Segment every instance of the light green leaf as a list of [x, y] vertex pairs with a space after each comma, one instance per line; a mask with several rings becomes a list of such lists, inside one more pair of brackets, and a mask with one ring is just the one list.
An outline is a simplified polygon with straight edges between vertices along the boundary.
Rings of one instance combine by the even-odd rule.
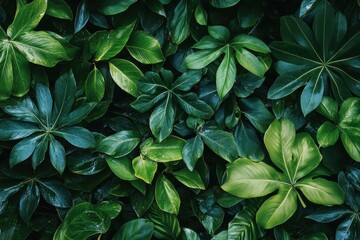
[[116, 157], [121, 157], [125, 156], [135, 149], [135, 148], [139, 143], [141, 139], [141, 137], [137, 131], [129, 130], [130, 131], [125, 130], [127, 131], [122, 131], [115, 134], [109, 136], [101, 140], [97, 147], [97, 150], [106, 154]]
[[178, 137], [172, 136], [170, 136], [160, 143], [154, 143], [141, 149], [141, 153], [145, 156], [154, 161], [159, 162], [165, 162], [178, 161], [182, 159], [182, 149], [185, 144], [185, 140], [182, 139]]
[[5, 45], [2, 50], [0, 53], [0, 79], [2, 87], [0, 89], [0, 100], [3, 100], [9, 98], [12, 92], [13, 84], [14, 80], [13, 79], [13, 75], [12, 54], [11, 50], [12, 46], [11, 47], [10, 43], [6, 44], [2, 41], [0, 42]]
[[316, 137], [320, 147], [328, 147], [333, 145], [338, 141], [339, 135], [340, 133], [338, 128], [332, 123], [328, 121], [326, 121], [318, 129]]
[[121, 226], [119, 230], [112, 239], [113, 240], [151, 240], [153, 234], [154, 228], [154, 226], [152, 222], [147, 219], [137, 219], [127, 222]]
[[270, 51], [269, 47], [262, 41], [259, 39], [249, 35], [241, 34], [239, 35], [238, 35], [231, 40], [231, 46], [234, 46], [234, 48], [242, 48], [244, 47], [250, 50], [251, 50], [262, 53], [269, 53]]
[[108, 60], [112, 58], [118, 54], [124, 48], [126, 44], [129, 39], [135, 25], [135, 23], [132, 23], [123, 27], [109, 31], [98, 31], [91, 37], [89, 45], [90, 50], [94, 55], [96, 61], [101, 61]]
[[299, 188], [308, 200], [312, 202], [317, 204], [328, 205], [339, 205], [343, 203], [345, 198], [344, 192], [342, 190], [336, 183], [320, 178], [311, 179], [307, 178], [300, 181], [296, 183], [295, 187]]
[[236, 67], [234, 55], [232, 51], [231, 52], [229, 47], [227, 47], [225, 51], [225, 55], [220, 65], [217, 70], [216, 75], [216, 82], [217, 92], [220, 98], [223, 99], [232, 88], [235, 82], [236, 76]]
[[221, 130], [210, 130], [210, 129], [204, 131], [200, 133], [200, 135], [207, 146], [218, 155], [227, 161], [231, 162], [237, 158], [238, 158], [238, 153], [237, 148], [234, 137], [231, 133]]
[[236, 196], [244, 198], [251, 198], [264, 196], [268, 194], [273, 192], [281, 187], [289, 185], [285, 182], [283, 182], [280, 174], [273, 168], [266, 164], [262, 162], [253, 162], [249, 159], [243, 158], [244, 159], [239, 159], [227, 165], [227, 177], [224, 183], [221, 187], [224, 190]]
[[29, 65], [24, 56], [12, 46], [11, 45], [12, 59], [12, 67], [9, 68], [12, 69], [13, 73], [12, 72], [13, 82], [12, 95], [19, 97], [21, 97], [26, 94], [29, 90], [31, 78], [30, 80], [30, 72]]
[[92, 102], [98, 102], [103, 98], [105, 91], [105, 80], [101, 72], [95, 66], [93, 70], [89, 73], [86, 79], [85, 86], [85, 92], [88, 100]]
[[191, 69], [201, 69], [205, 67], [209, 64], [217, 59], [222, 54], [226, 51], [226, 47], [219, 47], [218, 49], [202, 50], [191, 54], [186, 57], [183, 64], [186, 68]]
[[134, 170], [132, 167], [131, 160], [128, 158], [127, 157], [115, 158], [108, 156], [105, 158], [111, 171], [119, 178], [124, 180], [127, 181], [137, 180], [137, 178], [135, 176]]
[[175, 172], [173, 172], [174, 177], [183, 184], [189, 188], [200, 189], [204, 190], [205, 188], [204, 184], [199, 173], [196, 171], [191, 171], [186, 168], [183, 169]]
[[50, 16], [62, 19], [71, 20], [72, 20], [73, 16], [73, 14], [70, 6], [63, 0], [48, 0], [48, 5], [46, 10], [46, 14]]
[[196, 6], [194, 14], [195, 14], [195, 18], [198, 24], [205, 26], [207, 23], [208, 16], [206, 11], [204, 9], [200, 1]]
[[[215, 39], [220, 41], [221, 42], [225, 44], [229, 41], [230, 37], [230, 32], [226, 27], [219, 25], [217, 26], [208, 26], [208, 31], [209, 35]], [[229, 48], [228, 45], [227, 48]]]
[[43, 31], [34, 31], [30, 32], [26, 32], [20, 35], [16, 40], [12, 41], [13, 45], [22, 53], [29, 62], [43, 66], [50, 67], [54, 66], [61, 61], [68, 60], [68, 56], [63, 46], [56, 40], [47, 33]]
[[131, 56], [135, 58], [138, 61], [144, 64], [153, 64], [158, 63], [163, 61], [164, 59], [159, 42], [158, 41], [158, 40], [142, 31], [135, 31], [130, 37], [126, 45], [126, 47], [128, 50]]
[[137, 88], [137, 82], [144, 76], [140, 69], [134, 64], [132, 62], [122, 59], [112, 59], [109, 63], [111, 77], [112, 77], [114, 81], [121, 89], [135, 97], [138, 97], [139, 95]]
[[37, 26], [44, 15], [46, 11], [47, 7], [47, 0], [34, 0], [34, 1], [21, 7], [15, 16], [14, 20], [8, 28], [7, 31], [7, 35], [9, 35], [12, 39], [16, 39], [17, 37], [22, 35], [23, 33], [28, 32], [32, 30]]
[[250, 72], [259, 77], [262, 77], [265, 73], [267, 69], [265, 67], [262, 62], [260, 62], [258, 58], [253, 54], [249, 51], [243, 48], [235, 48], [235, 56], [240, 65]]
[[270, 229], [287, 221], [295, 212], [297, 208], [297, 195], [296, 191], [291, 186], [287, 186], [289, 187], [281, 188], [275, 196], [273, 196], [264, 202], [258, 211], [256, 215], [256, 220], [259, 225], [267, 229]]
[[146, 182], [146, 183], [151, 184], [157, 170], [158, 165], [157, 163], [142, 156], [139, 156], [132, 160], [132, 166], [135, 172], [135, 176], [140, 179], [141, 179]]
[[176, 216], [179, 212], [180, 206], [180, 198], [176, 190], [173, 185], [164, 175], [160, 175], [157, 179], [155, 186], [155, 199], [157, 204], [161, 210], [172, 214], [176, 214]]
[[296, 133], [294, 124], [289, 120], [285, 119], [281, 121], [274, 120], [270, 125], [264, 136], [264, 142], [267, 150], [273, 163], [291, 178], [293, 176], [290, 170], [291, 161], [292, 157], [292, 150], [295, 139], [295, 135]]
[[338, 116], [338, 110], [339, 106], [337, 102], [332, 98], [328, 96], [323, 96], [323, 97], [319, 105], [316, 110], [317, 111], [324, 116], [330, 120], [335, 121], [337, 121], [336, 120]]

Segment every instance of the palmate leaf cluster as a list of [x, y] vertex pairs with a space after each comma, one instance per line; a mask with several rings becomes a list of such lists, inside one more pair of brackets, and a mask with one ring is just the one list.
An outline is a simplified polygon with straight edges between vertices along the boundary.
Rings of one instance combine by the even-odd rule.
[[0, 0], [0, 157], [0, 239], [18, 240], [33, 239], [75, 240], [96, 239], [128, 240], [163, 239], [197, 240], [274, 239], [358, 239], [360, 235], [360, 50], [360, 1], [332, 0], [106, 0]]

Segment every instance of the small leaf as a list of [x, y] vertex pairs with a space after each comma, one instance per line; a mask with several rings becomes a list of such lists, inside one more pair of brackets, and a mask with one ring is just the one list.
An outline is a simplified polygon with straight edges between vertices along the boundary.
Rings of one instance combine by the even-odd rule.
[[146, 183], [151, 184], [157, 170], [158, 165], [157, 162], [150, 160], [141, 156], [139, 156], [132, 160], [132, 166], [135, 172], [135, 176], [140, 179], [141, 179], [146, 182]]
[[101, 140], [99, 144], [98, 145], [97, 150], [99, 151], [118, 158], [121, 157], [125, 156], [135, 149], [135, 148], [139, 143], [141, 139], [139, 133], [136, 131], [122, 131], [115, 134], [109, 136]]
[[197, 161], [203, 154], [204, 148], [204, 144], [199, 135], [195, 136], [197, 137], [187, 140], [182, 150], [183, 161], [184, 161], [187, 167], [190, 171], [193, 171], [195, 167]]
[[226, 8], [231, 7], [237, 4], [240, 0], [209, 0], [210, 5], [211, 5], [216, 8]]
[[19, 206], [19, 214], [24, 221], [25, 223], [29, 224], [30, 221], [33, 214], [38, 206], [40, 199], [40, 192], [38, 186], [33, 182], [35, 181], [30, 181], [26, 188], [22, 193], [20, 197]]
[[75, 127], [65, 127], [53, 132], [54, 134], [63, 138], [73, 145], [80, 148], [92, 148], [96, 145], [94, 137], [89, 130], [86, 129], [81, 127], [73, 126]]
[[227, 161], [231, 162], [237, 158], [238, 158], [238, 153], [237, 148], [234, 137], [231, 133], [223, 131], [224, 130], [205, 130], [204, 132], [200, 133], [200, 135], [203, 140], [208, 147], [218, 155]]
[[50, 139], [49, 152], [50, 160], [55, 169], [61, 174], [62, 174], [65, 169], [66, 164], [65, 155], [65, 150], [61, 143], [53, 138], [52, 136]]
[[136, 219], [131, 221], [127, 222], [121, 226], [119, 230], [112, 239], [113, 240], [129, 240], [127, 239], [136, 240], [151, 240], [153, 234], [154, 228], [154, 226], [152, 222], [147, 219]]
[[137, 82], [144, 76], [140, 69], [134, 64], [129, 61], [122, 59], [113, 59], [109, 62], [110, 72], [110, 73], [112, 77], [115, 82], [121, 89], [135, 97], [138, 97], [139, 95], [137, 88]]
[[170, 136], [160, 143], [155, 143], [141, 149], [141, 153], [148, 158], [154, 161], [159, 162], [165, 162], [178, 161], [182, 159], [182, 149], [185, 144], [185, 140], [182, 139], [174, 136]]
[[126, 157], [118, 158], [114, 158], [109, 156], [107, 157], [106, 158], [106, 162], [107, 162], [110, 169], [118, 178], [128, 181], [137, 180], [137, 179], [135, 176], [134, 170], [132, 167], [131, 160]]
[[72, 20], [73, 16], [71, 8], [64, 0], [52, 0], [48, 1], [48, 6], [46, 10], [46, 14], [50, 16], [62, 19], [71, 20]]
[[332, 123], [328, 121], [327, 121], [323, 123], [318, 130], [317, 133], [316, 137], [318, 142], [321, 147], [328, 147], [334, 145], [337, 141], [339, 137], [339, 133], [340, 135], [338, 128]]
[[162, 62], [164, 59], [159, 42], [153, 37], [149, 35], [142, 31], [136, 31], [131, 35], [129, 40], [126, 45], [126, 47], [129, 51], [130, 55], [140, 62], [144, 64], [154, 64], [160, 62]]
[[216, 85], [218, 94], [221, 100], [222, 99], [226, 96], [226, 95], [232, 88], [235, 82], [236, 76], [236, 69], [235, 58], [233, 52], [229, 50], [231, 49], [227, 46], [225, 53], [225, 55], [220, 65], [217, 70], [216, 75]]
[[21, 7], [15, 16], [14, 20], [7, 30], [7, 34], [13, 39], [15, 39], [19, 36], [23, 34], [24, 32], [28, 32], [34, 29], [39, 23], [42, 18], [45, 14], [47, 7], [47, 1], [39, 0], [34, 0], [34, 1]]
[[88, 21], [90, 17], [90, 11], [88, 3], [86, 0], [82, 0], [79, 4], [76, 11], [76, 15], [74, 23], [74, 29], [75, 33], [76, 33], [83, 29], [83, 28], [86, 24]]
[[176, 179], [186, 186], [190, 188], [196, 189], [200, 189], [204, 190], [205, 188], [204, 184], [201, 178], [201, 177], [197, 171], [191, 171], [186, 168], [183, 169], [175, 172], [173, 174]]
[[60, 182], [55, 180], [41, 180], [43, 181], [39, 181], [38, 180], [41, 193], [44, 198], [46, 202], [55, 207], [63, 208], [67, 208], [71, 206], [71, 199], [72, 199], [70, 191]]
[[105, 80], [101, 72], [95, 67], [94, 68], [88, 75], [86, 79], [85, 86], [85, 92], [88, 100], [92, 102], [98, 102], [103, 98], [105, 91]]
[[157, 204], [161, 210], [170, 213], [178, 215], [180, 207], [180, 198], [176, 190], [173, 185], [164, 175], [160, 175], [157, 179], [155, 186], [155, 199]]

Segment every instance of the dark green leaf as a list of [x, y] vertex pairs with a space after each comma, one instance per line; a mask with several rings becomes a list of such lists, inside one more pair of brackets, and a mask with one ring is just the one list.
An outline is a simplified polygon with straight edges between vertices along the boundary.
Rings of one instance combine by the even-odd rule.
[[200, 133], [200, 135], [207, 146], [218, 155], [227, 161], [231, 162], [237, 158], [238, 158], [238, 153], [237, 148], [234, 137], [231, 133], [220, 130], [205, 130], [204, 132]]
[[85, 129], [86, 128], [79, 127], [73, 126], [75, 127], [66, 127], [62, 128], [57, 131], [54, 132], [54, 134], [59, 136], [63, 138], [73, 145], [80, 148], [91, 148], [95, 147], [95, 141], [94, 137], [89, 130]]
[[90, 11], [88, 3], [86, 0], [82, 0], [79, 4], [76, 11], [76, 15], [74, 23], [74, 27], [75, 33], [79, 32], [86, 24], [88, 21], [90, 17]]
[[305, 217], [311, 219], [318, 222], [325, 223], [331, 222], [336, 220], [348, 214], [351, 214], [351, 211], [348, 209], [344, 207], [340, 206], [336, 206], [332, 207], [323, 207], [318, 209], [313, 213]]
[[72, 199], [70, 191], [60, 182], [55, 180], [45, 180], [41, 181], [38, 181], [38, 185], [40, 188], [41, 193], [44, 198], [46, 202], [56, 207], [65, 208], [67, 208], [71, 206], [71, 199]]
[[85, 92], [88, 100], [92, 102], [98, 102], [103, 98], [105, 91], [105, 80], [103, 76], [99, 70], [95, 67], [94, 68], [88, 75], [85, 84]]
[[22, 193], [20, 197], [19, 206], [19, 214], [24, 221], [25, 223], [29, 224], [30, 221], [33, 214], [38, 206], [40, 199], [40, 192], [38, 186], [33, 182], [35, 181], [31, 181], [27, 186], [27, 187]]
[[20, 121], [12, 120], [0, 120], [0, 140], [15, 140], [23, 138], [28, 136], [40, 130], [39, 129], [35, 124]]
[[61, 174], [62, 174], [65, 169], [66, 164], [65, 155], [65, 150], [61, 143], [53, 138], [52, 136], [50, 139], [49, 152], [50, 160], [55, 169]]
[[203, 154], [204, 148], [204, 144], [199, 135], [195, 136], [197, 137], [187, 140], [182, 150], [183, 161], [184, 161], [187, 167], [190, 171], [193, 171], [195, 167], [197, 161]]
[[72, 20], [73, 16], [71, 8], [64, 0], [52, 0], [48, 1], [48, 6], [46, 10], [46, 14], [50, 16], [62, 19], [71, 20]]
[[209, 2], [213, 7], [220, 8], [226, 8], [231, 7], [237, 4], [240, 0], [209, 0]]
[[165, 139], [171, 134], [173, 127], [173, 126], [175, 119], [175, 107], [173, 103], [171, 96], [172, 95], [168, 93], [168, 94], [164, 102], [163, 102], [158, 106], [156, 107], [150, 116], [149, 123], [150, 128], [154, 136], [161, 142]]
[[122, 131], [120, 132], [109, 136], [100, 141], [100, 142], [97, 147], [98, 152], [99, 151], [115, 157], [121, 157], [125, 156], [133, 150], [139, 143], [141, 139], [139, 133], [136, 131]]
[[10, 167], [12, 167], [19, 163], [24, 161], [32, 155], [38, 143], [43, 137], [43, 135], [34, 135], [36, 136], [31, 136], [21, 141], [14, 146], [10, 154], [9, 161]]

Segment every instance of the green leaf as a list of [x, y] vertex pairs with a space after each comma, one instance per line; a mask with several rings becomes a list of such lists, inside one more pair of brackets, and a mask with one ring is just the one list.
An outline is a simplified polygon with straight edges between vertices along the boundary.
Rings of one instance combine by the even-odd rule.
[[0, 98], [1, 100], [9, 98], [12, 91], [13, 85], [13, 71], [12, 58], [13, 58], [10, 51], [11, 46], [9, 42], [6, 47], [7, 48], [3, 47], [3, 51], [1, 51], [0, 60], [0, 75], [1, 83], [3, 86], [0, 90]]
[[318, 130], [317, 133], [316, 137], [320, 147], [328, 147], [333, 145], [338, 141], [339, 135], [339, 129], [332, 123], [328, 121], [327, 121], [323, 123]]
[[258, 211], [256, 215], [256, 220], [258, 224], [266, 229], [269, 229], [281, 224], [288, 220], [295, 212], [297, 208], [297, 196], [296, 191], [290, 186], [279, 189], [278, 193], [267, 200], [263, 204]]
[[142, 156], [139, 156], [132, 160], [132, 166], [135, 172], [135, 176], [140, 179], [141, 179], [146, 182], [146, 183], [151, 184], [157, 170], [158, 165], [157, 163]]
[[149, 209], [152, 204], [154, 200], [154, 189], [152, 186], [151, 188], [147, 190], [146, 195], [144, 196], [138, 191], [134, 191], [130, 198], [131, 202], [131, 204], [137, 216], [140, 217]]
[[160, 175], [157, 179], [155, 186], [155, 199], [157, 204], [161, 210], [172, 214], [176, 214], [176, 216], [179, 212], [180, 206], [180, 198], [176, 190], [173, 185], [164, 175]]
[[63, 138], [73, 145], [80, 148], [94, 148], [96, 144], [95, 141], [94, 137], [89, 130], [86, 129], [82, 127], [72, 126], [74, 127], [64, 127], [58, 130], [53, 132], [54, 134]]
[[186, 168], [180, 170], [179, 171], [173, 172], [174, 177], [179, 181], [186, 186], [190, 188], [196, 189], [200, 189], [204, 190], [205, 188], [204, 184], [199, 173], [196, 171], [191, 171]]
[[217, 26], [209, 26], [208, 29], [209, 35], [215, 39], [220, 41], [221, 42], [225, 44], [229, 41], [230, 37], [230, 32], [226, 27], [219, 25]]
[[50, 139], [49, 152], [50, 160], [55, 169], [61, 174], [62, 174], [65, 169], [66, 164], [65, 155], [65, 150], [62, 144], [58, 141], [51, 137]]
[[130, 6], [136, 2], [138, 1], [136, 0], [125, 0], [121, 1], [113, 0], [104, 0], [102, 1], [97, 3], [97, 11], [105, 15], [113, 15], [126, 11]]
[[32, 156], [32, 165], [33, 169], [36, 169], [45, 158], [45, 155], [48, 149], [49, 143], [49, 138], [45, 136], [42, 139], [35, 148], [34, 152]]
[[177, 101], [181, 107], [187, 114], [200, 118], [205, 119], [209, 119], [214, 113], [212, 109], [208, 104], [203, 101], [198, 99], [197, 95], [193, 93], [188, 93], [183, 95], [177, 94], [175, 96]]
[[36, 98], [37, 105], [40, 112], [46, 119], [46, 124], [49, 125], [49, 122], [52, 111], [53, 104], [53, 100], [51, 95], [50, 90], [45, 84], [44, 84], [41, 83], [37, 84], [35, 88]]
[[118, 178], [128, 181], [137, 180], [137, 178], [135, 176], [134, 170], [130, 159], [126, 157], [119, 158], [115, 158], [108, 156], [106, 157], [106, 161], [110, 169]]
[[62, 224], [59, 226], [54, 235], [54, 239], [64, 239], [68, 240], [72, 239], [85, 240], [92, 236], [99, 234], [103, 234], [108, 231], [111, 223], [109, 216], [105, 213], [98, 209], [90, 203], [86, 202], [81, 202], [83, 203], [78, 204], [69, 210]]
[[105, 91], [105, 80], [101, 72], [95, 67], [94, 68], [88, 75], [86, 79], [85, 86], [85, 92], [88, 100], [92, 102], [98, 102], [103, 98]]
[[2, 120], [4, 119], [0, 120], [0, 140], [4, 141], [5, 140], [14, 140], [21, 139], [25, 137], [27, 137], [36, 132], [40, 129], [35, 125], [34, 124], [21, 121], [13, 120]]
[[332, 121], [336, 121], [336, 120], [338, 117], [338, 109], [339, 107], [337, 103], [333, 98], [326, 96], [324, 96], [321, 101], [319, 105], [316, 110], [317, 111], [321, 114], [327, 118]]
[[306, 218], [311, 219], [318, 222], [322, 223], [326, 223], [334, 221], [347, 215], [352, 213], [350, 210], [342, 206], [334, 206], [332, 207], [322, 207], [318, 209], [313, 213], [309, 214], [311, 215], [306, 216]]
[[171, 134], [173, 127], [175, 119], [175, 107], [174, 105], [171, 97], [172, 95], [168, 93], [166, 99], [160, 105], [156, 107], [150, 116], [149, 122], [149, 126], [154, 136], [161, 142], [165, 139]]
[[289, 120], [285, 119], [280, 122], [278, 120], [274, 120], [270, 125], [264, 136], [264, 142], [267, 150], [273, 163], [285, 173], [292, 177], [289, 169], [291, 164], [292, 154], [292, 150], [295, 139], [295, 125]]
[[125, 240], [129, 239], [134, 240], [150, 240], [152, 237], [154, 229], [154, 226], [152, 222], [147, 219], [136, 219], [131, 221], [127, 222], [121, 226], [119, 230], [112, 239], [113, 240]]
[[210, 129], [204, 131], [200, 133], [200, 135], [202, 139], [208, 147], [218, 155], [227, 161], [230, 162], [238, 158], [238, 153], [237, 148], [234, 137], [231, 133], [223, 131], [224, 130], [210, 130]]
[[317, 204], [328, 205], [339, 205], [343, 203], [345, 198], [344, 192], [342, 190], [336, 183], [320, 178], [314, 179], [304, 179], [299, 181], [295, 186], [300, 189], [307, 199], [312, 202]]
[[191, 70], [184, 72], [181, 76], [176, 79], [176, 80], [172, 85], [172, 89], [182, 91], [187, 91], [191, 90], [192, 87], [198, 83], [199, 83], [202, 77], [202, 71], [200, 70]]
[[255, 37], [243, 34], [239, 34], [241, 35], [238, 35], [231, 40], [231, 46], [232, 46], [237, 49], [240, 48], [246, 48], [253, 51], [263, 53], [269, 53], [270, 51], [269, 47], [263, 42], [257, 38], [255, 38]]
[[128, 50], [131, 56], [135, 58], [138, 61], [144, 64], [153, 64], [158, 63], [163, 61], [164, 59], [159, 42], [158, 41], [158, 40], [142, 31], [135, 31], [130, 37], [126, 45], [126, 47]]
[[325, 84], [325, 80], [322, 74], [322, 69], [318, 72], [316, 71], [307, 84], [302, 92], [300, 101], [301, 105], [301, 108], [304, 115], [305, 116], [318, 107], [321, 101], [324, 92]]
[[13, 82], [12, 95], [19, 97], [23, 96], [24, 95], [28, 92], [30, 84], [30, 72], [29, 65], [24, 56], [18, 51], [13, 47], [11, 47], [12, 53], [13, 54], [12, 59], [12, 67], [9, 69], [12, 69], [13, 73]]
[[14, 20], [8, 28], [7, 30], [7, 34], [13, 39], [15, 39], [23, 34], [32, 30], [37, 26], [44, 15], [46, 11], [47, 7], [47, 1], [39, 0], [34, 0], [34, 1], [21, 7], [15, 16]]
[[53, 115], [55, 123], [54, 124], [60, 119], [69, 113], [72, 107], [75, 100], [76, 86], [76, 82], [74, 76], [72, 72], [62, 74], [56, 82], [55, 84], [54, 97], [55, 102], [54, 105], [54, 113]]
[[342, 103], [339, 113], [339, 122], [338, 126], [340, 130], [340, 136], [344, 146], [349, 155], [356, 161], [360, 162], [360, 133], [359, 129], [360, 119], [360, 98], [349, 98]]
[[71, 201], [72, 197], [70, 192], [61, 182], [54, 180], [40, 180], [42, 181], [38, 181], [41, 193], [44, 198], [46, 202], [55, 207], [63, 208], [67, 208], [71, 206]]
[[137, 89], [137, 82], [144, 76], [140, 69], [134, 64], [129, 61], [122, 59], [113, 59], [109, 62], [110, 72], [111, 76], [115, 82], [121, 89], [135, 97], [139, 97], [139, 93]]
[[248, 97], [250, 98], [241, 99], [240, 102], [240, 108], [242, 113], [243, 113], [256, 129], [262, 133], [265, 133], [266, 130], [271, 123], [274, 119], [274, 117], [271, 113], [266, 107], [265, 105], [260, 99], [252, 97]]
[[198, 234], [193, 230], [188, 228], [182, 228], [181, 240], [200, 240], [200, 238]]
[[132, 23], [123, 27], [109, 31], [98, 31], [91, 37], [89, 45], [90, 50], [94, 55], [95, 61], [100, 61], [109, 60], [118, 54], [124, 48], [126, 44], [129, 39], [132, 32], [135, 24]]
[[78, 153], [76, 154], [71, 154], [71, 155], [67, 157], [67, 165], [69, 169], [72, 173], [75, 173], [81, 175], [93, 175], [102, 171], [107, 168], [107, 165], [105, 160], [102, 155], [93, 154], [89, 153], [86, 154], [82, 153]]
[[90, 17], [90, 13], [89, 4], [86, 0], [82, 0], [78, 5], [76, 12], [76, 15], [74, 23], [74, 29], [75, 33], [77, 33], [85, 26], [88, 21]]
[[264, 152], [262, 148], [261, 144], [259, 140], [255, 129], [250, 126], [247, 122], [243, 121], [241, 121], [237, 126], [234, 134], [235, 140], [237, 144], [239, 154], [241, 157], [250, 159], [256, 161], [263, 160], [264, 158]]
[[237, 4], [240, 0], [209, 0], [210, 5], [211, 5], [216, 8], [226, 8], [231, 7]]
[[226, 47], [220, 47], [216, 49], [204, 50], [203, 50], [193, 53], [187, 56], [184, 61], [184, 66], [189, 69], [201, 69], [205, 67], [209, 64], [217, 59], [221, 55], [226, 51]]
[[46, 14], [50, 16], [62, 19], [71, 20], [72, 20], [73, 16], [73, 14], [70, 6], [63, 0], [48, 0], [48, 5], [46, 10]]
[[199, 135], [195, 136], [197, 137], [187, 140], [182, 150], [183, 161], [184, 161], [187, 167], [190, 171], [193, 171], [195, 167], [197, 161], [203, 154], [204, 148], [204, 144]]
[[336, 235], [336, 239], [344, 239], [348, 240], [356, 238], [358, 235], [358, 227], [360, 223], [360, 222], [356, 216], [354, 215], [347, 217], [342, 223], [341, 222], [337, 228]]
[[195, 18], [198, 24], [205, 26], [207, 23], [208, 16], [207, 13], [200, 2], [196, 5], [195, 12]]
[[182, 139], [174, 136], [170, 136], [163, 141], [159, 143], [154, 143], [149, 146], [143, 147], [141, 150], [141, 154], [142, 154], [148, 158], [156, 162], [165, 162], [178, 161], [182, 159], [182, 149], [185, 144], [185, 140]]
[[95, 103], [85, 103], [74, 110], [68, 114], [60, 120], [58, 125], [63, 126], [69, 126], [77, 124], [86, 118], [92, 110], [95, 110], [98, 105]]
[[169, 25], [171, 35], [173, 40], [175, 44], [179, 45], [181, 43], [187, 38], [190, 33], [190, 22], [194, 8], [195, 7], [193, 3], [186, 0], [182, 0], [180, 1], [179, 1], [174, 10], [174, 14], [170, 22], [170, 27]]
[[287, 183], [283, 182], [280, 174], [273, 168], [266, 164], [262, 162], [253, 162], [249, 159], [243, 158], [244, 159], [239, 159], [227, 165], [227, 177], [225, 183], [220, 187], [224, 190], [236, 196], [244, 198], [251, 198], [264, 196], [268, 194], [273, 192], [281, 187], [287, 186]]
[[25, 223], [29, 224], [30, 221], [32, 216], [39, 204], [40, 198], [40, 192], [38, 186], [33, 182], [35, 181], [30, 181], [26, 188], [22, 193], [20, 197], [19, 206], [19, 213], [20, 217], [24, 220]]
[[117, 157], [121, 157], [125, 156], [129, 153], [137, 146], [141, 139], [139, 133], [136, 131], [131, 131], [122, 131], [115, 134], [109, 136], [100, 141], [100, 142], [97, 147], [97, 150], [106, 154]]
[[104, 213], [105, 213], [112, 219], [116, 218], [120, 213], [122, 209], [122, 205], [119, 202], [115, 201], [101, 201], [103, 202], [98, 202], [95, 206], [97, 209]]
[[243, 48], [235, 48], [235, 56], [240, 65], [250, 72], [259, 77], [262, 77], [265, 73], [267, 69], [265, 67], [262, 62], [260, 62], [258, 58], [253, 54], [249, 51]]
[[227, 47], [225, 53], [225, 55], [220, 65], [217, 70], [216, 75], [216, 82], [217, 92], [220, 98], [223, 99], [226, 95], [232, 88], [235, 82], [236, 74], [236, 68], [235, 59], [233, 53], [230, 49], [231, 48]]
[[150, 213], [147, 217], [153, 222], [154, 226], [154, 237], [156, 238], [163, 239], [176, 240], [179, 236], [181, 232], [181, 230], [179, 222], [176, 216], [176, 215], [161, 211], [157, 206], [153, 205], [150, 209]]
[[43, 66], [47, 67], [51, 67], [55, 66], [58, 62], [68, 60], [68, 56], [63, 46], [54, 38], [47, 33], [43, 31], [33, 31], [31, 32], [26, 32], [20, 35], [16, 40], [12, 41], [12, 43], [25, 57], [29, 62]]
[[34, 135], [36, 136], [31, 136], [21, 141], [14, 146], [10, 154], [9, 161], [10, 167], [12, 167], [19, 163], [24, 161], [32, 155], [38, 143], [43, 137], [43, 135]]

